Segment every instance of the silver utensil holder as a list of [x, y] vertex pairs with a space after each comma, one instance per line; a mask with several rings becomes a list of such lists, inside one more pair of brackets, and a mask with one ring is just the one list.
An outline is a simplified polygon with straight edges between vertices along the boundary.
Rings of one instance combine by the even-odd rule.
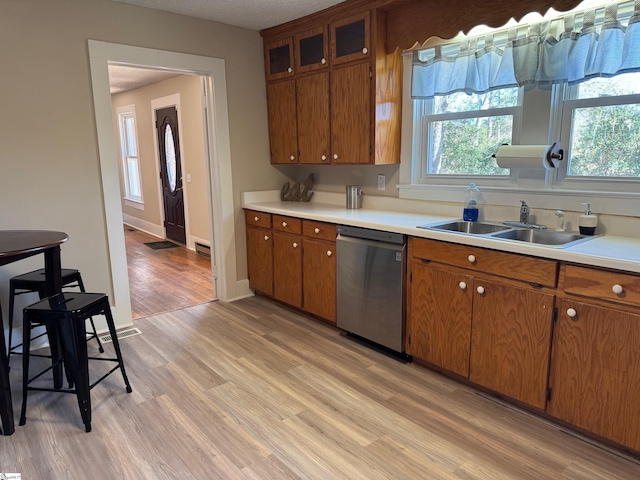
[[362, 207], [363, 198], [362, 193], [361, 186], [357, 185], [346, 185], [346, 209], [358, 209]]

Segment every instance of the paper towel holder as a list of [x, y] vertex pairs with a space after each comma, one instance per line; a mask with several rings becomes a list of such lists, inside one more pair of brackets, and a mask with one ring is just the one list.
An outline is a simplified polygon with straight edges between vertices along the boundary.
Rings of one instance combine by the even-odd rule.
[[[559, 162], [564, 159], [564, 151], [561, 147], [561, 142], [555, 142], [547, 147], [544, 159], [547, 162], [545, 168], [550, 169], [556, 168], [559, 166]], [[508, 142], [501, 145], [502, 146], [509, 146]], [[496, 153], [491, 156], [497, 160]]]

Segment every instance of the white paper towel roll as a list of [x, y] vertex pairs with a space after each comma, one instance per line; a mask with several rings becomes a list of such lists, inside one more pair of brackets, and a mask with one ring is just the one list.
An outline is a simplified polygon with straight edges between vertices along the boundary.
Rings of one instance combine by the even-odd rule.
[[502, 145], [498, 150], [494, 156], [499, 167], [504, 168], [548, 169], [556, 168], [558, 162], [552, 156], [557, 154], [559, 147], [559, 143], [555, 143], [551, 145]]

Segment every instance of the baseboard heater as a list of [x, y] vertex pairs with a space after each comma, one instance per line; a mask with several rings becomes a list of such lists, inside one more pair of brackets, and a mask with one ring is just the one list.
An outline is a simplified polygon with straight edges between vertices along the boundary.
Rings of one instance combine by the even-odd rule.
[[197, 253], [204, 256], [210, 257], [210, 247], [206, 245], [196, 242], [195, 243], [195, 249], [196, 253]]

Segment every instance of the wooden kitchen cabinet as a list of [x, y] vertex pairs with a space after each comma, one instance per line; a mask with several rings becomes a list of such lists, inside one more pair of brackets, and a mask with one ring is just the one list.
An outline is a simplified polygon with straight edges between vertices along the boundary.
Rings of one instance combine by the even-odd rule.
[[287, 234], [274, 231], [273, 261], [274, 265], [273, 270], [274, 284], [273, 297], [290, 305], [300, 308], [302, 307], [302, 252], [301, 237], [298, 235]]
[[418, 358], [455, 373], [496, 392], [543, 410], [547, 394], [547, 381], [554, 309], [557, 262], [514, 254], [418, 238], [409, 238], [409, 307], [407, 352]]
[[246, 210], [245, 213], [247, 248], [247, 257], [249, 285], [252, 290], [256, 290], [268, 295], [273, 295], [273, 238], [271, 228], [271, 215], [260, 212]]
[[296, 46], [296, 63], [297, 73], [303, 73], [320, 69], [325, 69], [329, 66], [328, 43], [327, 27], [323, 25], [308, 31], [297, 34], [295, 38]]
[[331, 61], [333, 65], [369, 58], [371, 54], [370, 33], [370, 16], [369, 12], [364, 12], [359, 14], [333, 22], [330, 26], [331, 48]]
[[371, 138], [370, 67], [370, 63], [360, 63], [334, 70], [331, 75], [331, 140], [332, 160], [333, 164], [368, 164], [372, 155]]
[[268, 84], [267, 90], [268, 119], [270, 135], [270, 156], [272, 164], [294, 164], [298, 163], [298, 149], [296, 107], [296, 84], [294, 79]]
[[408, 320], [406, 352], [411, 355], [465, 377], [469, 376], [469, 364], [472, 310], [472, 277], [463, 273], [450, 271], [439, 266], [409, 262], [409, 275], [411, 279], [409, 285], [408, 300], [411, 306]]
[[273, 270], [274, 284], [273, 295], [276, 299], [298, 308], [302, 308], [302, 243], [301, 239], [302, 223], [301, 219], [277, 215], [272, 216], [274, 242], [273, 251]]
[[558, 322], [555, 331], [550, 377], [551, 397], [548, 406], [548, 413], [555, 417], [636, 451], [640, 451], [640, 313], [632, 313], [564, 298], [559, 303]]
[[292, 37], [288, 37], [274, 42], [265, 43], [265, 66], [268, 80], [276, 80], [294, 76], [294, 49]]
[[331, 164], [329, 148], [330, 136], [329, 109], [329, 72], [322, 72], [299, 78], [297, 82], [297, 95], [296, 99], [299, 158], [299, 164]]
[[336, 278], [335, 241], [318, 240], [304, 237], [303, 242], [304, 247], [303, 258], [303, 309], [313, 314], [335, 323], [336, 319]]
[[560, 281], [563, 297], [558, 304], [558, 320], [555, 329], [550, 374], [551, 399], [548, 403], [548, 413], [553, 416], [599, 436], [636, 451], [640, 450], [640, 352], [640, 275], [623, 272], [571, 265], [567, 265], [561, 270]]
[[336, 319], [336, 258], [335, 253], [336, 241], [336, 225], [327, 223], [307, 220], [303, 220], [303, 309], [313, 314], [335, 323]]
[[547, 381], [552, 333], [553, 313], [556, 294], [538, 290], [530, 285], [517, 286], [486, 278], [475, 278], [473, 286], [473, 314], [471, 338], [470, 380], [478, 384], [539, 409], [544, 409], [547, 395]]
[[[262, 32], [266, 52], [281, 43], [286, 44], [293, 38], [296, 64], [293, 74], [288, 75], [281, 71], [283, 67], [276, 69], [279, 73], [273, 74], [271, 57], [267, 54], [265, 66], [267, 82], [269, 129], [271, 149], [271, 164], [343, 164], [366, 165], [399, 164], [402, 105], [402, 58], [399, 50], [387, 54], [384, 45], [386, 34], [386, 12], [368, 7], [360, 7], [356, 10], [339, 6], [322, 14], [312, 16], [313, 20], [301, 19]], [[294, 83], [277, 87], [274, 85], [294, 80]]]

